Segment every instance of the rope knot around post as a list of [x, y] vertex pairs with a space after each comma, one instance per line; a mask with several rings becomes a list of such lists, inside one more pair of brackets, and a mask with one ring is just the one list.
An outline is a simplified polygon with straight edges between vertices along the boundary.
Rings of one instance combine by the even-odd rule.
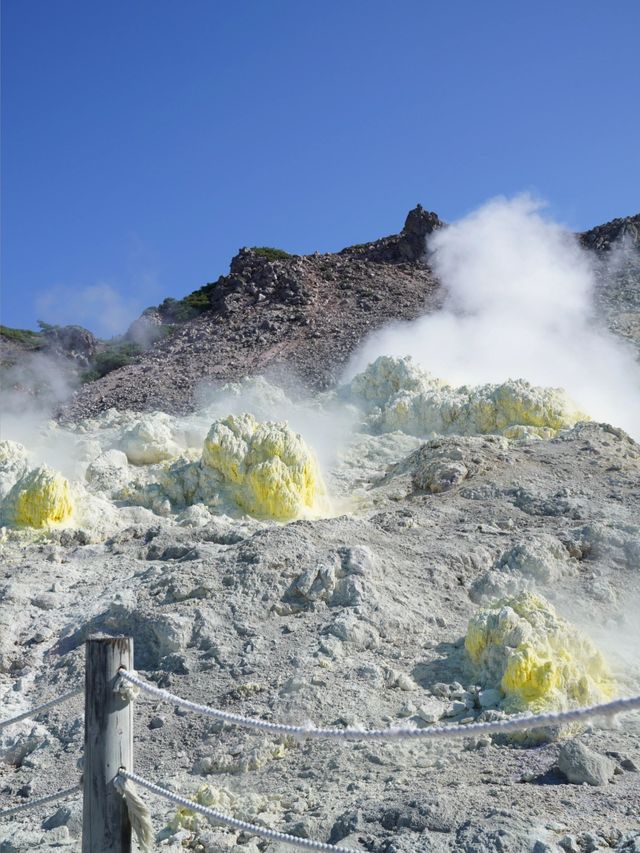
[[[140, 693], [140, 688], [135, 684], [125, 678], [124, 675], [127, 671], [125, 667], [120, 667], [119, 672], [114, 685], [114, 690], [120, 697], [129, 702], [132, 702], [137, 699]], [[136, 675], [135, 670], [131, 672], [134, 676]]]

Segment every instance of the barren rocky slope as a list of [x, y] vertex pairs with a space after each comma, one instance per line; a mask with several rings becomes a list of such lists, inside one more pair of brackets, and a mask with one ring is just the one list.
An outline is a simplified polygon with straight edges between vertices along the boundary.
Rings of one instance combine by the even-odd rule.
[[336, 253], [281, 257], [260, 251], [243, 249], [231, 262], [230, 273], [211, 286], [210, 310], [179, 327], [170, 338], [156, 344], [136, 362], [82, 388], [64, 417], [86, 416], [110, 407], [145, 410], [186, 411], [194, 405], [194, 394], [202, 382], [236, 379], [245, 375], [280, 370], [316, 389], [334, 383], [350, 353], [369, 332], [392, 319], [412, 319], [424, 311], [425, 300], [436, 291], [436, 283], [427, 266], [422, 263], [426, 235], [442, 224], [436, 215], [417, 208], [409, 214], [402, 234]]
[[[316, 389], [334, 384], [349, 356], [367, 334], [393, 320], [411, 320], [437, 307], [442, 294], [425, 258], [425, 239], [433, 230], [444, 226], [438, 216], [419, 207], [410, 212], [401, 234], [336, 253], [280, 258], [254, 250], [242, 250], [231, 262], [230, 272], [210, 287], [210, 310], [180, 326], [171, 337], [157, 343], [137, 361], [81, 388], [63, 416], [75, 420], [109, 408], [145, 410], [186, 411], [193, 407], [197, 389], [204, 383], [231, 380], [250, 374], [269, 372], [296, 380]], [[640, 215], [617, 220], [580, 235], [581, 242], [601, 258], [601, 309], [614, 330], [640, 345]], [[610, 269], [611, 250], [624, 237], [631, 250]], [[146, 322], [162, 320], [157, 315]]]

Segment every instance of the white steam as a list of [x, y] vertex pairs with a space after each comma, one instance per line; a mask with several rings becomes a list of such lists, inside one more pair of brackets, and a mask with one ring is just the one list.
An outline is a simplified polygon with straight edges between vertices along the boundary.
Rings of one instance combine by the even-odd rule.
[[511, 199], [497, 198], [464, 219], [433, 234], [428, 244], [429, 261], [447, 293], [442, 311], [408, 323], [394, 324], [372, 335], [352, 360], [348, 373], [353, 376], [380, 355], [411, 356], [432, 373], [457, 385], [504, 381], [509, 378], [523, 378], [537, 385], [565, 388], [583, 410], [596, 420], [608, 421], [640, 438], [640, 369], [629, 346], [611, 334], [597, 318], [595, 306], [595, 271], [590, 255], [581, 248], [573, 235], [541, 214], [541, 204], [526, 195]]
[[108, 283], [101, 282], [78, 289], [64, 286], [57, 286], [39, 295], [36, 304], [38, 313], [50, 323], [65, 325], [70, 324], [78, 324], [86, 327], [99, 336], [109, 337], [121, 333], [141, 312], [145, 305], [138, 287], [133, 294], [125, 296]]

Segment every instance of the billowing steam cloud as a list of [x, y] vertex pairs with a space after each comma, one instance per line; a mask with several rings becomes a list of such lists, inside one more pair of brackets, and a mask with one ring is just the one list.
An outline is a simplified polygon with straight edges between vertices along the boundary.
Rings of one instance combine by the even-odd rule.
[[563, 387], [592, 418], [613, 423], [640, 438], [640, 369], [630, 348], [606, 330], [597, 317], [594, 298], [595, 278], [592, 260], [569, 232], [542, 216], [540, 203], [525, 195], [511, 199], [497, 198], [466, 218], [432, 235], [427, 247], [429, 262], [446, 290], [444, 310], [409, 323], [395, 324], [371, 336], [352, 361], [348, 374], [353, 375], [380, 355], [411, 356], [432, 373], [455, 384], [504, 381], [508, 378], [523, 378], [537, 385]]

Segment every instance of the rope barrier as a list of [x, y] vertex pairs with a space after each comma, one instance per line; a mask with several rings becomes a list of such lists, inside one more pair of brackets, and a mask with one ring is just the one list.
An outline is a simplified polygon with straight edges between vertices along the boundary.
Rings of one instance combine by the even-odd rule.
[[48, 710], [77, 696], [84, 693], [84, 687], [77, 687], [77, 688], [27, 711], [16, 716], [2, 721], [0, 721], [0, 730], [28, 718], [34, 717], [46, 710]]
[[430, 740], [444, 738], [470, 737], [470, 735], [520, 731], [603, 716], [612, 716], [621, 712], [640, 709], [640, 695], [620, 698], [607, 703], [563, 711], [552, 711], [534, 715], [521, 715], [507, 719], [466, 724], [450, 724], [426, 728], [392, 727], [384, 729], [344, 728], [318, 728], [311, 726], [298, 726], [251, 718], [202, 705], [181, 698], [165, 690], [150, 684], [131, 672], [123, 669], [120, 673], [121, 678], [163, 701], [242, 727], [279, 734], [308, 738], [392, 740], [401, 738]]
[[[244, 716], [203, 705], [187, 700], [149, 683], [131, 671], [121, 667], [114, 689], [130, 701], [135, 699], [138, 691], [143, 691], [162, 701], [235, 725], [268, 733], [306, 738], [352, 739], [375, 740], [412, 739], [429, 740], [468, 737], [472, 735], [522, 731], [617, 714], [640, 709], [640, 695], [620, 698], [609, 702], [563, 711], [551, 711], [534, 715], [523, 714], [505, 719], [465, 724], [454, 723], [424, 728], [404, 727], [391, 727], [383, 729], [316, 727], [311, 724], [300, 726], [273, 722]], [[142, 838], [151, 833], [150, 824], [144, 814], [145, 807], [132, 786], [133, 781], [153, 793], [229, 827], [270, 840], [277, 841], [304, 849], [331, 851], [335, 853], [356, 853], [346, 848], [302, 838], [255, 825], [229, 816], [174, 793], [142, 777], [121, 768], [114, 783], [127, 801], [129, 809], [136, 807], [140, 813], [141, 826], [137, 830]], [[0, 730], [28, 718], [34, 717], [85, 692], [82, 686], [70, 691], [18, 715], [0, 722]], [[0, 812], [0, 820], [56, 800], [68, 797], [79, 790], [81, 783]], [[144, 845], [151, 849], [148, 838]]]
[[70, 787], [28, 802], [14, 807], [4, 811], [0, 812], [0, 819], [8, 817], [24, 811], [29, 810], [53, 801], [67, 797], [81, 789], [81, 782]]
[[134, 782], [149, 791], [174, 803], [185, 807], [217, 822], [228, 826], [271, 841], [276, 841], [303, 849], [325, 851], [332, 853], [358, 853], [355, 850], [308, 839], [298, 837], [252, 824], [232, 817], [211, 808], [199, 804], [187, 798], [169, 791], [136, 774], [120, 769], [118, 776]]

